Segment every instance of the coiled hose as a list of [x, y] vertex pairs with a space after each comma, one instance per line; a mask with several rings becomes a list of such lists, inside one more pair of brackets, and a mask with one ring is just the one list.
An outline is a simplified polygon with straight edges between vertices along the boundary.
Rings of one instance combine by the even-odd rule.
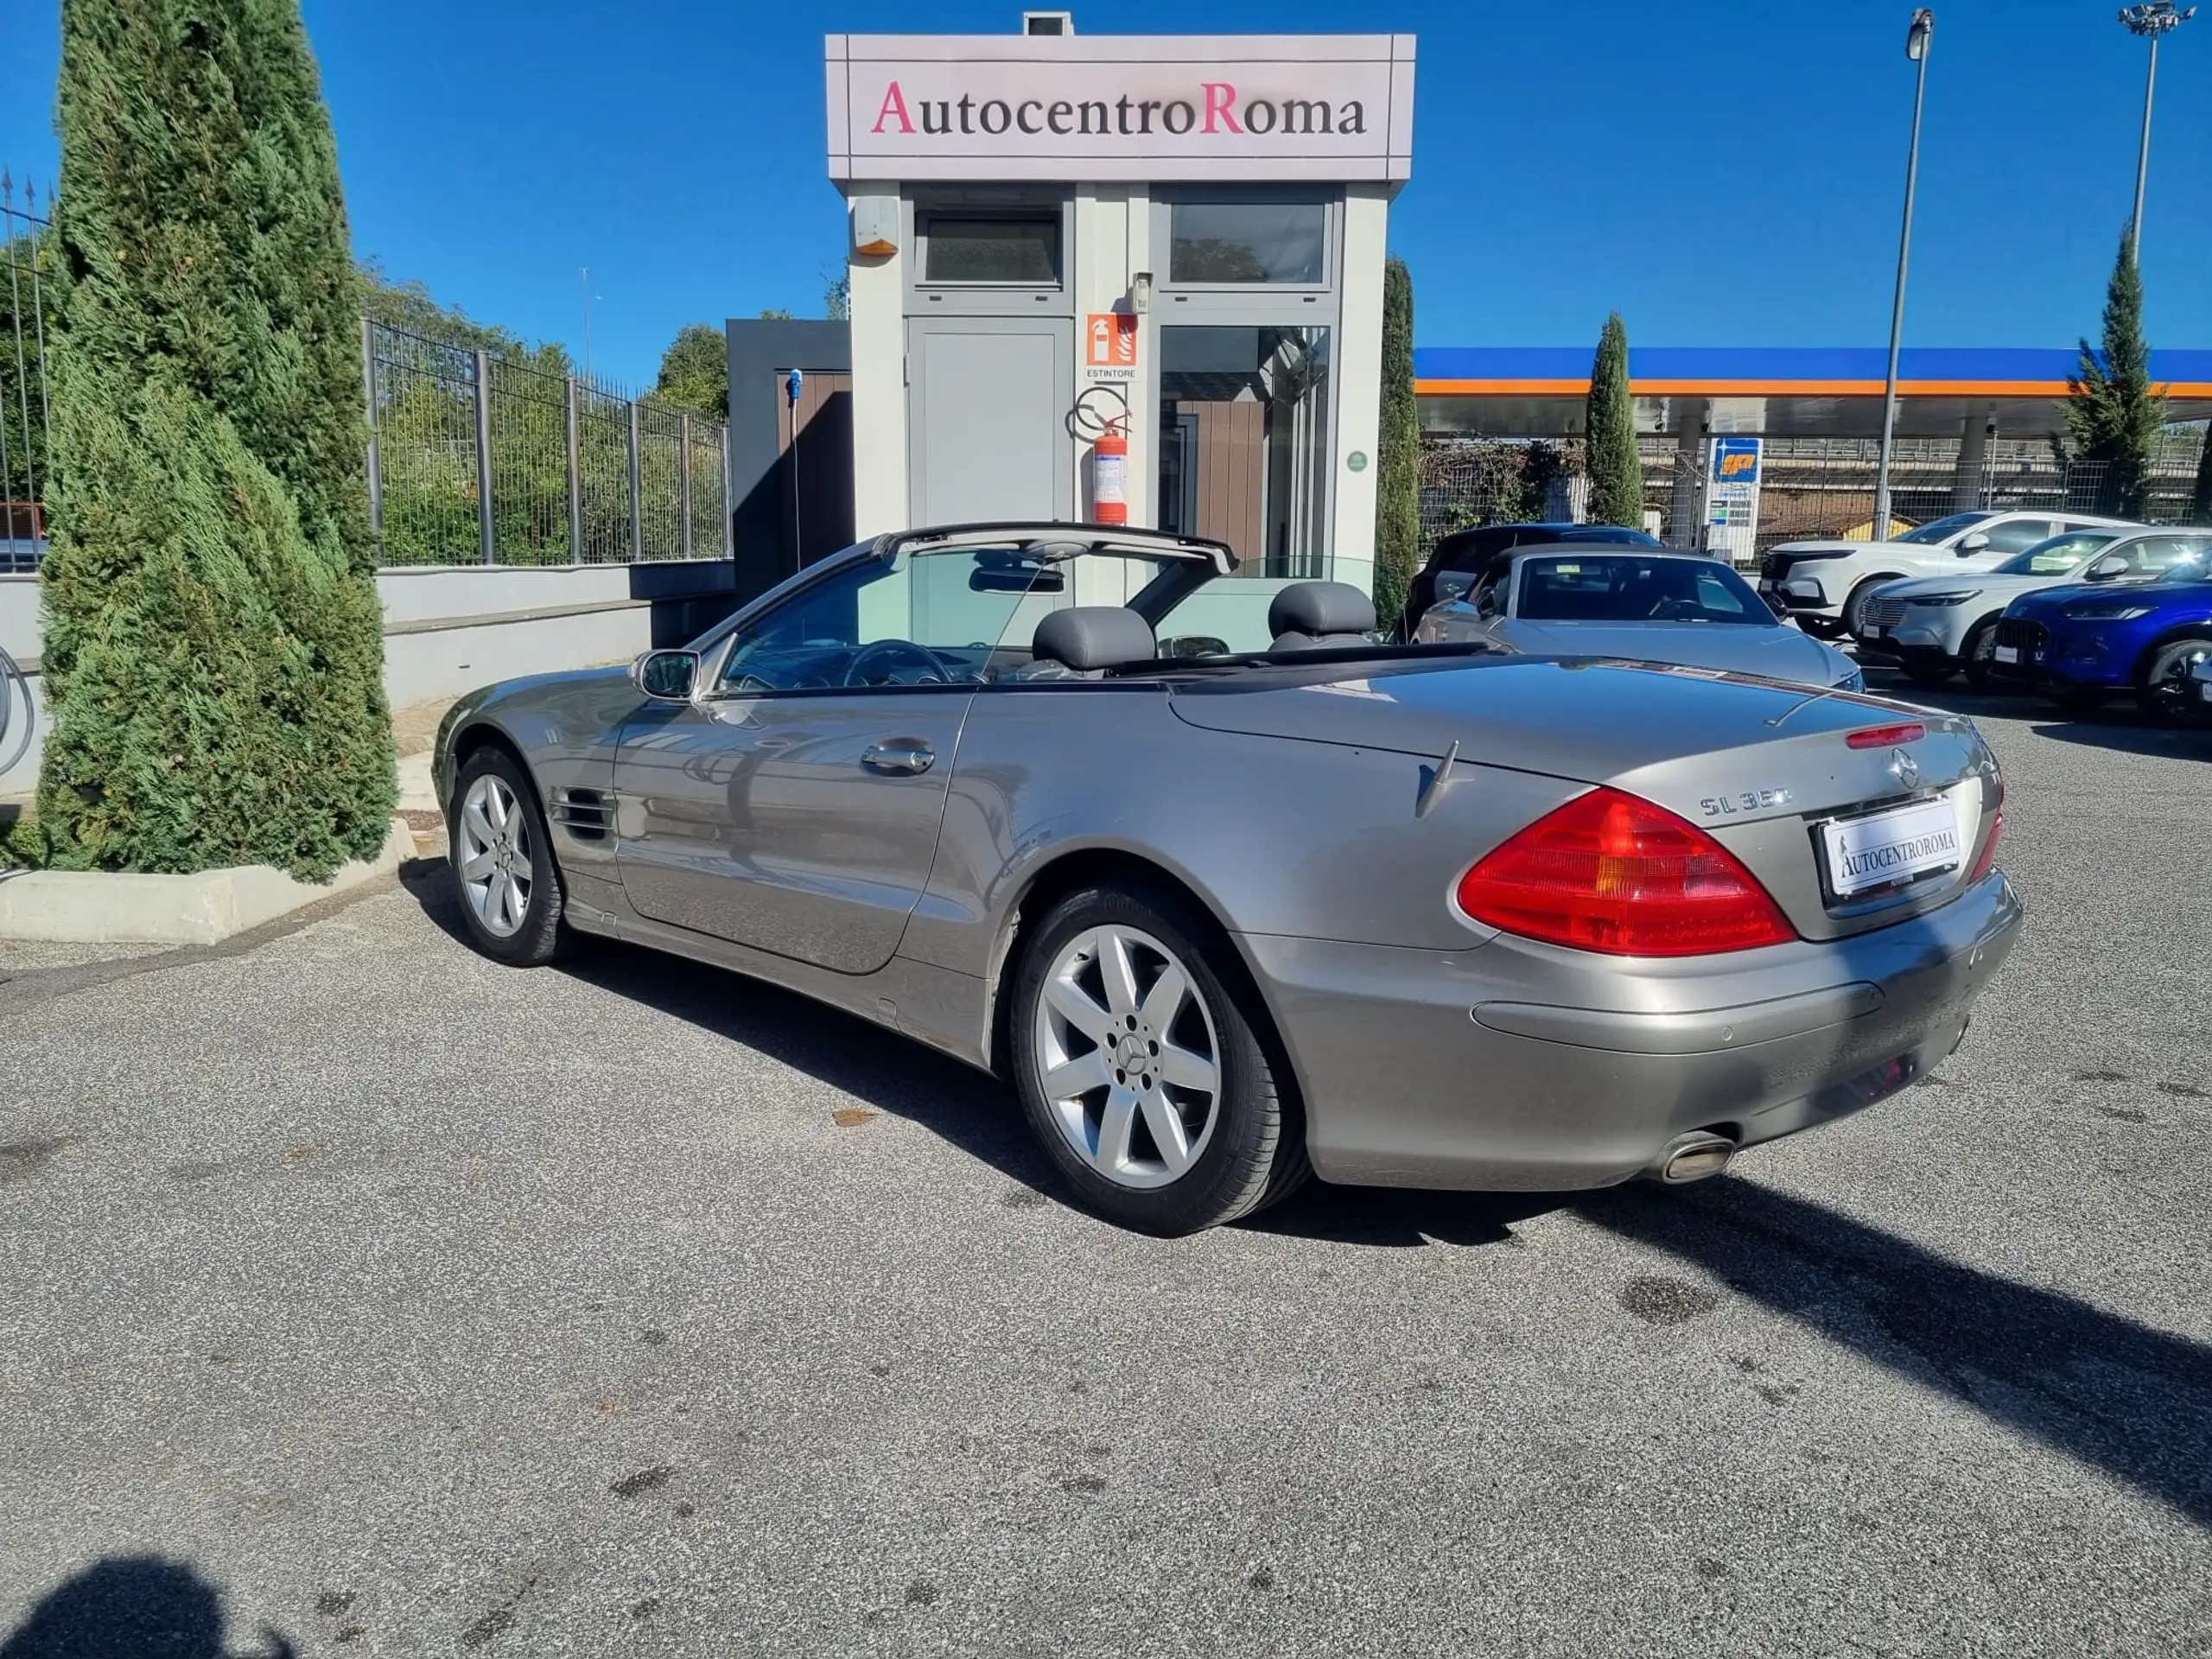
[[[28, 750], [35, 731], [36, 715], [35, 705], [24, 673], [5, 649], [0, 649], [0, 776], [12, 769]], [[22, 709], [22, 730], [10, 747], [10, 735], [19, 699]]]

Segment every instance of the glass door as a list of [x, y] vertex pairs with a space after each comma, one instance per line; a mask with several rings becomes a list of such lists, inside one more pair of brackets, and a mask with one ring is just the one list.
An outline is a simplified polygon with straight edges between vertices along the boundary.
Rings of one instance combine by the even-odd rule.
[[1220, 538], [1237, 550], [1244, 574], [1302, 580], [1326, 575], [1330, 399], [1330, 330], [1323, 326], [1172, 324], [1160, 328], [1159, 517], [1162, 529]]

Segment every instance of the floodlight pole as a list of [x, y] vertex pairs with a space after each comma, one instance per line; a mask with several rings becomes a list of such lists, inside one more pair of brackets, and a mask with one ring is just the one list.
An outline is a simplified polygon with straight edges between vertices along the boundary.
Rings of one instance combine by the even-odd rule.
[[1929, 52], [1932, 41], [1934, 13], [1931, 8], [1916, 9], [1909, 29], [1905, 54], [1918, 65], [1908, 158], [1908, 166], [1886, 370], [1883, 416], [1873, 518], [1869, 535], [1873, 541], [1888, 540], [1891, 523], [1891, 477], [1902, 325], [1916, 181], [1917, 162]]
[[2150, 43], [2133, 216], [2130, 222], [2131, 255], [2139, 269], [2141, 223], [2144, 211], [2149, 147], [2159, 41], [2162, 35], [2176, 29], [2196, 15], [2196, 6], [2178, 10], [2173, 0], [2153, 0], [2150, 3], [2130, 5], [2119, 11], [2119, 19], [2133, 34], [2147, 38]]

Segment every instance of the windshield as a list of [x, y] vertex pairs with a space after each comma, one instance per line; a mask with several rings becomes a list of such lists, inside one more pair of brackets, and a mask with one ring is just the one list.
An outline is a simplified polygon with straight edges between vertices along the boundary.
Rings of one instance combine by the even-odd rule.
[[2094, 553], [2116, 538], [2117, 531], [2071, 531], [2037, 543], [1997, 566], [1993, 574], [2037, 575], [2056, 575], [2068, 574], [2085, 565]]
[[1681, 556], [1639, 557], [1624, 554], [1532, 557], [1522, 560], [1515, 614], [1528, 620], [1575, 622], [1671, 622], [1777, 626], [1773, 613], [1728, 566], [1709, 560]]
[[1932, 521], [1894, 538], [1898, 543], [1921, 544], [1939, 543], [1974, 524], [1993, 518], [1994, 514], [1985, 512], [1972, 512], [1952, 515]]

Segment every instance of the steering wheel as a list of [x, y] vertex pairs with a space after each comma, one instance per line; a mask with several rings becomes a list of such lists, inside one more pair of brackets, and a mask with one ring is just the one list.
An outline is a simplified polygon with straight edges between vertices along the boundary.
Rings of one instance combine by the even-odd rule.
[[1667, 596], [1658, 600], [1649, 613], [1650, 620], [1694, 620], [1702, 615], [1703, 608], [1697, 601], [1676, 596]]
[[887, 670], [872, 677], [865, 671], [874, 664], [900, 660], [920, 664], [923, 672], [919, 678], [905, 683], [950, 683], [954, 677], [945, 663], [928, 648], [914, 642], [896, 639], [884, 639], [866, 645], [855, 654], [846, 671], [842, 683], [847, 687], [888, 684]]

